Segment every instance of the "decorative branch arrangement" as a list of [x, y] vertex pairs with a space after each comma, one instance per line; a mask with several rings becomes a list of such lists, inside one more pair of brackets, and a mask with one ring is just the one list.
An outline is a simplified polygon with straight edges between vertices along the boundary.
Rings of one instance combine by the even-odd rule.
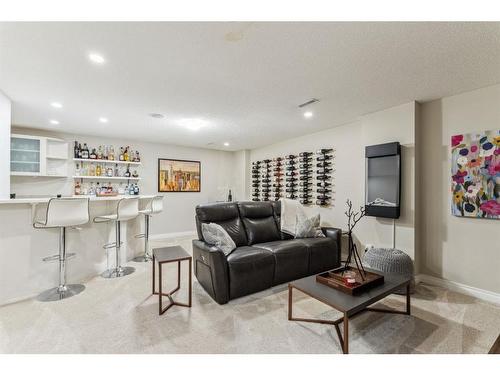
[[365, 278], [365, 271], [359, 254], [357, 250], [357, 246], [354, 242], [352, 235], [352, 232], [357, 223], [365, 216], [365, 207], [361, 206], [359, 212], [354, 212], [352, 202], [351, 200], [347, 199], [346, 203], [348, 207], [347, 211], [344, 212], [348, 219], [348, 243], [349, 251], [347, 259], [344, 268], [343, 272], [347, 269], [353, 257], [355, 262], [357, 269], [363, 281]]

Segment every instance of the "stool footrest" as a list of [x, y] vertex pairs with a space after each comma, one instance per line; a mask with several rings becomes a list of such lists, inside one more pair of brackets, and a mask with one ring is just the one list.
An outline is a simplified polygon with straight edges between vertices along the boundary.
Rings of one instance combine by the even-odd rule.
[[[112, 243], [105, 244], [103, 247], [104, 249], [108, 249], [115, 248], [117, 247], [116, 242], [112, 242]], [[123, 241], [120, 241], [120, 246], [123, 245]]]
[[138, 234], [133, 237], [137, 238], [144, 238], [146, 235], [143, 233], [139, 234]]
[[59, 254], [57, 254], [55, 255], [42, 258], [43, 261], [46, 262], [58, 261], [60, 258]]

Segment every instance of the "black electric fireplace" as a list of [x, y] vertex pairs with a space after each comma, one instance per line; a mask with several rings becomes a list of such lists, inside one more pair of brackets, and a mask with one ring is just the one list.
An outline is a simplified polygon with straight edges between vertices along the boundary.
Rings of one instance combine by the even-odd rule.
[[399, 142], [390, 143], [368, 146], [365, 149], [365, 207], [366, 215], [371, 216], [389, 218], [399, 218], [400, 214], [401, 180], [401, 148]]

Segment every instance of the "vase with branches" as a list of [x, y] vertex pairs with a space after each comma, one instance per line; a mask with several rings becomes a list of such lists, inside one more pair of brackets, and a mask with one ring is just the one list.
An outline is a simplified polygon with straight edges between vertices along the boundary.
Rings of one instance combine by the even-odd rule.
[[359, 211], [355, 212], [353, 209], [353, 205], [351, 200], [348, 198], [346, 202], [347, 206], [347, 210], [344, 212], [348, 219], [347, 229], [348, 239], [348, 256], [345, 262], [344, 268], [342, 273], [347, 270], [352, 260], [354, 260], [357, 270], [363, 281], [366, 275], [360, 256], [357, 249], [357, 246], [353, 239], [352, 233], [354, 228], [359, 221], [365, 216], [365, 208], [361, 205]]

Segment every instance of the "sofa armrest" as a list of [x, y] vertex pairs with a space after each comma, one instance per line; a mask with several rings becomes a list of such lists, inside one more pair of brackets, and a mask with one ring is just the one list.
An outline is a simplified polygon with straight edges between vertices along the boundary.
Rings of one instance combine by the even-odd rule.
[[340, 263], [341, 256], [342, 230], [338, 228], [330, 227], [322, 227], [321, 229], [323, 233], [326, 237], [334, 239], [337, 246], [338, 258], [337, 258]]
[[226, 304], [229, 300], [229, 294], [228, 271], [226, 256], [221, 250], [206, 243], [200, 240], [192, 240], [193, 250], [194, 272], [199, 282], [211, 297], [220, 304]]

